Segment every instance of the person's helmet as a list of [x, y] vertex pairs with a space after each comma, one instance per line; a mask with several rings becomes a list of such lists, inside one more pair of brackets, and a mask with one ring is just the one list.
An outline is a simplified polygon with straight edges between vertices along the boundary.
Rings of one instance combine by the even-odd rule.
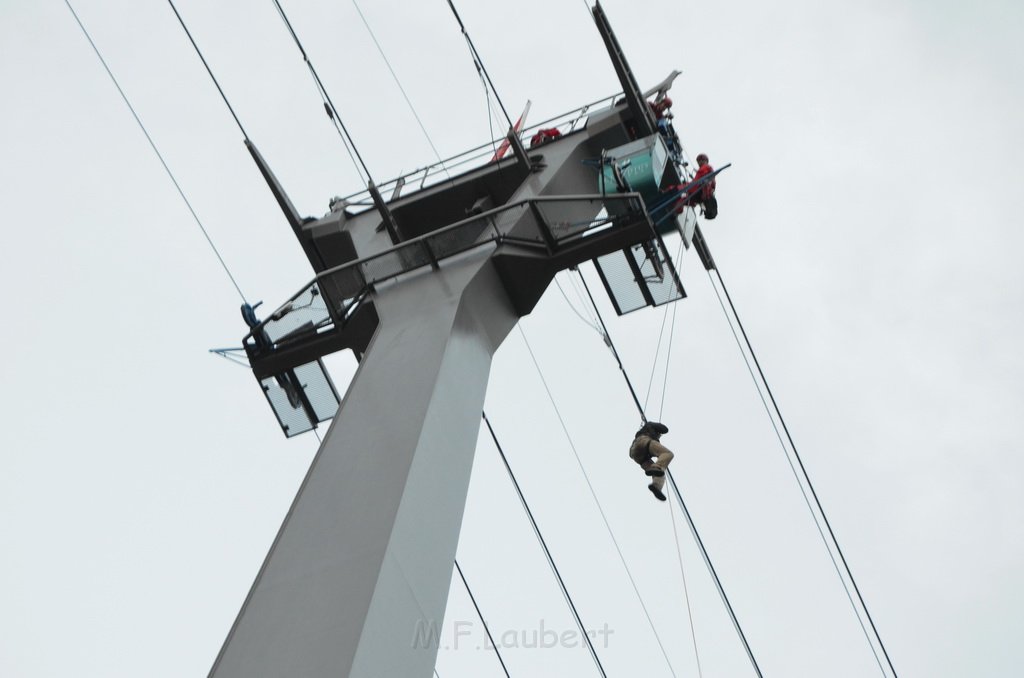
[[662, 108], [665, 109], [672, 107], [673, 103], [671, 99], [666, 95], [661, 102]]
[[696, 160], [699, 164], [702, 160], [705, 163], [710, 161], [707, 155], [703, 153], [701, 153], [696, 156]]

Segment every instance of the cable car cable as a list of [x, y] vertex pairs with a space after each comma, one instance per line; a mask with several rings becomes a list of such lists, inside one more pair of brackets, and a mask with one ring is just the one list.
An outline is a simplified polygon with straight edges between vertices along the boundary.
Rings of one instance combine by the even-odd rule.
[[[677, 487], [670, 471], [666, 469], [666, 474], [679, 501], [679, 505], [694, 537], [708, 570], [712, 577], [720, 596], [755, 671], [760, 678], [762, 674], [733, 608], [727, 597], [724, 589], [685, 504]], [[580, 277], [589, 296], [599, 319], [606, 332], [606, 340], [614, 355], [643, 421], [647, 423], [647, 418], [637, 398], [630, 379], [624, 368], [607, 330], [602, 317], [585, 280], [580, 271]]]
[[526, 500], [518, 481], [508, 461], [507, 457], [485, 412], [482, 412], [482, 417], [526, 514], [564, 597], [586, 643], [591, 656], [601, 675], [606, 677], [606, 673], [583, 623], [572, 597], [569, 593], [561, 574], [554, 560], [550, 550], [540, 530], [531, 508]]
[[459, 14], [454, 5], [452, 0], [446, 0], [453, 13], [470, 50], [475, 66], [485, 79], [500, 107], [511, 129], [514, 125], [507, 111], [504, 106], [496, 89], [466, 29]]
[[[786, 424], [774, 395], [771, 390], [749, 338], [739, 317], [733, 302], [716, 263], [714, 269], [716, 275], [728, 302], [730, 308], [742, 335], [745, 344], [754, 362], [758, 373], [767, 393], [787, 439], [791, 450], [800, 468], [801, 474], [809, 489], [831, 539], [836, 551], [839, 556], [847, 576], [854, 589], [856, 595], [872, 629], [876, 640], [894, 677], [897, 678], [897, 674], [872, 617], [869, 611], [847, 561], [825, 512], [815, 489], [789, 430]], [[869, 638], [869, 644], [872, 648], [877, 660], [879, 659]], [[714, 282], [709, 269], [708, 274], [714, 288]], [[843, 582], [845, 589], [845, 581], [840, 573], [840, 578]], [[826, 539], [826, 547], [830, 546]], [[821, 538], [825, 540], [824, 533]], [[858, 612], [858, 620], [860, 620], [860, 616]], [[828, 549], [830, 554], [831, 557], [831, 549]], [[881, 673], [885, 674], [884, 669]], [[800, 478], [797, 478], [799, 484]], [[815, 521], [817, 525], [816, 514]], [[850, 595], [847, 589], [847, 595]], [[814, 512], [812, 508], [812, 516]], [[793, 470], [796, 473], [795, 467]], [[820, 525], [819, 532], [821, 532]], [[856, 606], [854, 607], [856, 613]], [[863, 629], [862, 621], [861, 625]]]
[[495, 642], [490, 630], [473, 593], [466, 579], [457, 559], [455, 559], [454, 564], [467, 592], [494, 650], [504, 672], [506, 678], [510, 678], [509, 672], [501, 655], [499, 646]]
[[632, 586], [657, 643], [673, 676], [676, 674], [660, 637], [621, 549], [576, 448], [568, 431], [567, 427], [553, 396], [534, 353], [521, 326], [517, 325], [538, 374], [574, 457], [606, 528], [629, 580]]
[[674, 512], [670, 510], [669, 512], [680, 571], [687, 611], [693, 647], [698, 673], [698, 678], [703, 676], [696, 637], [691, 604], [688, 589], [680, 542], [674, 516]]
[[212, 71], [205, 58], [172, 0], [168, 0], [171, 7], [179, 22], [186, 34], [216, 87], [220, 95], [243, 135], [245, 140], [249, 142], [249, 137], [215, 76]]
[[764, 678], [736, 615], [722, 585], [717, 573], [707, 553], [706, 549], [683, 499], [677, 484], [670, 470], [666, 469], [666, 473], [681, 510], [702, 555], [706, 565], [713, 579], [720, 596], [726, 608], [751, 663], [759, 678]]
[[772, 415], [767, 401], [740, 340], [735, 327], [712, 277], [711, 283], [723, 312], [757, 392], [791, 470], [798, 485], [799, 489], [835, 571], [838, 577], [864, 636], [872, 652], [881, 673], [885, 677], [885, 672], [878, 655], [871, 641], [870, 636], [848, 586], [841, 572], [839, 565], [830, 547], [819, 520], [813, 509], [809, 498], [786, 446], [782, 438], [782, 434], [777, 423]]
[[203, 235], [213, 251], [225, 273], [236, 290], [244, 303], [248, 303], [246, 298], [235, 278], [202, 222], [145, 126], [87, 30], [69, 0], [65, 0], [65, 3], [99, 60], [148, 142]]
[[306, 52], [291, 23], [278, 0], [273, 0], [280, 16], [300, 52], [321, 97], [328, 116], [334, 125], [350, 158], [355, 166], [361, 181], [373, 183], [370, 173], [352, 138], [344, 124], [337, 109]]

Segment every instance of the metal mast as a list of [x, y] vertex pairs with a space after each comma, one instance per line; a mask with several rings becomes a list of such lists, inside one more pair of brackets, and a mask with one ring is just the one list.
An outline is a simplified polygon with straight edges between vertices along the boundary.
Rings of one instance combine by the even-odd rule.
[[[531, 311], [558, 270], [597, 258], [626, 261], [621, 279], [604, 270], [605, 284], [614, 295], [625, 286], [644, 291], [642, 305], [680, 299], [684, 294], [642, 197], [625, 183], [604, 189], [589, 161], [615, 158], [611, 150], [633, 143], [661, 144], [652, 116], [599, 5], [594, 15], [626, 95], [550, 142], [528, 152], [516, 133], [509, 133], [512, 155], [402, 197], [402, 180], [373, 189], [359, 212], [340, 206], [322, 219], [301, 219], [254, 145], [249, 148], [318, 276], [250, 333], [244, 341], [254, 370], [287, 430], [288, 416], [304, 413], [315, 426], [325, 406], [315, 388], [320, 356], [349, 347], [361, 356], [361, 363], [210, 673], [213, 678], [430, 676], [438, 648], [415, 642], [417, 630], [443, 621], [492, 355], [519, 319]], [[656, 187], [680, 181], [672, 163], [654, 168]]]

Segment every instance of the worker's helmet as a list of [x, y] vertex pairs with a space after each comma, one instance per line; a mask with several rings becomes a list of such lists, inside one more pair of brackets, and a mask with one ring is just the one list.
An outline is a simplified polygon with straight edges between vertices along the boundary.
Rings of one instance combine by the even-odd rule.
[[671, 99], [667, 96], [666, 96], [662, 99], [661, 104], [664, 110], [665, 109], [672, 107], [673, 103]]
[[701, 153], [697, 155], [696, 160], [699, 164], [702, 161], [706, 163], [710, 161], [707, 155], [703, 153]]

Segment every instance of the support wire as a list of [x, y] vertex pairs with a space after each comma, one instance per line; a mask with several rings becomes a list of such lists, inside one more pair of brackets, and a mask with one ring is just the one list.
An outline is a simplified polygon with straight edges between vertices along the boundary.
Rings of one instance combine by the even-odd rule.
[[[162, 166], [218, 260], [222, 268], [244, 303], [248, 303], [245, 296], [222, 256], [183, 190], [118, 81], [76, 12], [68, 0], [65, 3], [88, 42], [141, 130], [150, 146], [158, 158]], [[241, 129], [244, 136], [245, 131]]]
[[168, 0], [169, 4], [191, 43], [217, 89], [220, 95], [243, 135], [244, 139], [249, 142], [249, 137], [215, 76], [179, 12], [172, 0]]
[[510, 674], [502, 657], [498, 646], [494, 639], [473, 593], [466, 579], [458, 560], [456, 559], [454, 564], [480, 620], [495, 652], [506, 678], [510, 678]]
[[466, 41], [477, 69], [482, 74], [494, 95], [508, 123], [510, 129], [515, 126], [501, 100], [481, 59], [452, 0], [447, 0], [448, 4], [452, 11], [459, 25], [461, 31]]
[[677, 553], [685, 601], [687, 606], [687, 611], [696, 664], [698, 672], [698, 678], [703, 676], [692, 613], [685, 570], [683, 562], [683, 558], [674, 512], [669, 510], [676, 551]]
[[517, 325], [532, 360], [564, 433], [570, 448], [606, 528], [650, 627], [653, 635], [663, 655], [672, 675], [676, 676], [669, 657], [641, 595], [637, 584], [627, 563], [605, 513], [576, 448], [568, 431], [567, 427], [532, 349], [521, 326]]
[[537, 523], [532, 511], [513, 472], [506, 456], [487, 415], [483, 412], [482, 417], [528, 518], [565, 599], [585, 641], [592, 658], [601, 675], [606, 678], [606, 674], [576, 607]]
[[[895, 669], [842, 550], [799, 453], [758, 360], [716, 263], [714, 270], [736, 322], [756, 369], [778, 419], [800, 471], [799, 476], [788, 452], [786, 456], [822, 539], [852, 606], [881, 672], [885, 676], [885, 671], [866, 629], [834, 556], [817, 517], [820, 514], [836, 552], [839, 557], [871, 628], [879, 647], [894, 678], [898, 678]], [[800, 478], [801, 476], [809, 489], [818, 513], [813, 510]], [[784, 451], [787, 450], [769, 410], [768, 413]], [[754, 381], [766, 409], [768, 411], [768, 405], [761, 393], [760, 385], [755, 377]], [[709, 269], [708, 275], [717, 296], [718, 292]], [[732, 321], [723, 304], [722, 308], [732, 329]], [[741, 344], [740, 349], [746, 362], [746, 355]], [[738, 345], [740, 341], [734, 330], [732, 330]], [[748, 362], [748, 369], [754, 379], [753, 373]], [[721, 295], [718, 301], [722, 304]]]
[[670, 470], [666, 469], [666, 474], [669, 478], [669, 482], [677, 499], [680, 509], [700, 550], [706, 566], [711, 574], [716, 587], [730, 617], [750, 661], [758, 677], [763, 678], [761, 671], [722, 585], [717, 573], [708, 555], [707, 551], [694, 523], [676, 482]]
[[302, 56], [312, 77], [323, 102], [327, 114], [334, 125], [361, 180], [369, 184], [373, 183], [370, 173], [352, 138], [344, 124], [337, 109], [306, 52], [279, 0], [273, 0], [281, 18], [287, 28]]

